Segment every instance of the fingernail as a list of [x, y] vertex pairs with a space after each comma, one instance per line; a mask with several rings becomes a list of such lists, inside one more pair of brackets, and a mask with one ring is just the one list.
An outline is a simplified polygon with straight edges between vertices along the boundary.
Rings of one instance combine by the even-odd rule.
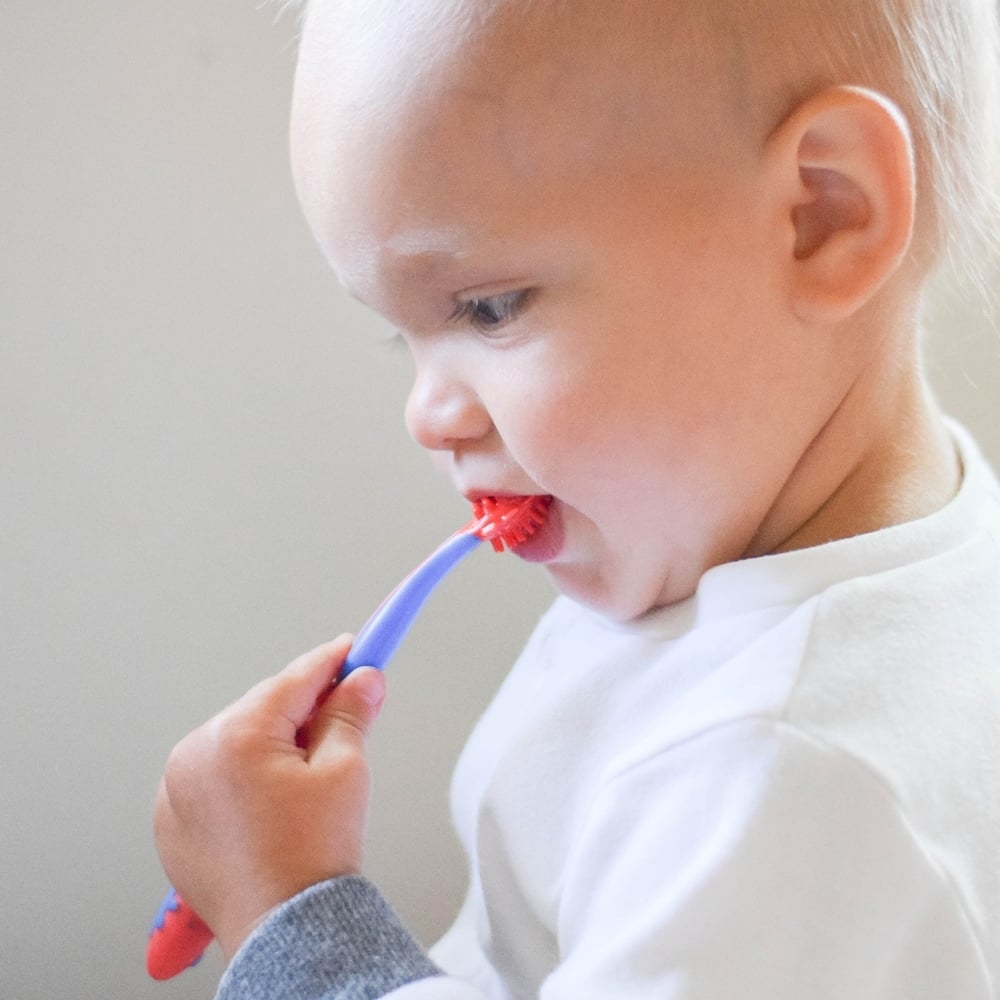
[[358, 694], [371, 708], [378, 708], [384, 700], [386, 691], [385, 679], [383, 673], [375, 667], [361, 667], [357, 672], [364, 672], [369, 675], [359, 680], [360, 688]]

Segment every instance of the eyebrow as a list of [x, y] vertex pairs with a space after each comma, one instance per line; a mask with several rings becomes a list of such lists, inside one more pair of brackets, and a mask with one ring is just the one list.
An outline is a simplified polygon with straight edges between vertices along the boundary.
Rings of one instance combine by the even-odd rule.
[[[370, 273], [361, 276], [362, 288], [366, 278], [374, 281], [377, 275], [395, 281], [400, 281], [408, 285], [429, 283], [468, 261], [472, 255], [469, 249], [457, 246], [447, 249], [418, 244], [415, 240], [401, 250], [398, 241], [394, 241], [395, 245], [390, 244], [378, 260], [373, 263]], [[351, 296], [366, 306], [371, 305], [356, 288], [336, 271], [340, 283]]]
[[[468, 256], [471, 241], [466, 230], [458, 226], [441, 228], [430, 227], [409, 229], [395, 235], [386, 242], [382, 251], [373, 255], [374, 259], [402, 266], [411, 271], [430, 270], [439, 265]], [[351, 293], [351, 287], [333, 261], [328, 258], [328, 262], [341, 284]], [[362, 258], [367, 255], [362, 249]]]
[[396, 235], [385, 245], [394, 257], [406, 260], [426, 258], [450, 258], [461, 257], [469, 243], [468, 233], [457, 225], [443, 228], [412, 229]]
[[352, 299], [369, 309], [379, 310], [362, 292], [366, 285], [374, 286], [378, 275], [402, 279], [408, 284], [428, 284], [439, 274], [457, 265], [472, 255], [468, 249], [454, 245], [447, 248], [443, 245], [431, 245], [418, 239], [422, 234], [408, 234], [406, 240], [395, 239], [388, 244], [381, 256], [381, 260], [365, 261], [365, 271], [354, 276], [359, 282], [353, 283], [332, 261], [327, 260], [339, 284]]

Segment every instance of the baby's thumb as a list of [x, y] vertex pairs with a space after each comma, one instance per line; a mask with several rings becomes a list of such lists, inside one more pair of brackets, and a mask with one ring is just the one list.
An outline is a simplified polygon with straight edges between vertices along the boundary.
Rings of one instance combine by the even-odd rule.
[[336, 748], [344, 742], [363, 745], [368, 736], [384, 702], [386, 691], [385, 677], [381, 670], [366, 667], [352, 671], [344, 680], [337, 684], [317, 711], [309, 727], [310, 759], [324, 755], [325, 748], [336, 754]]

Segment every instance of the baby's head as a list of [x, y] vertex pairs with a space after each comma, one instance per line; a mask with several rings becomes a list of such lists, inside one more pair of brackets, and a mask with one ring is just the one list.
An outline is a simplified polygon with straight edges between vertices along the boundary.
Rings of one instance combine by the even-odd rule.
[[[486, 58], [481, 71], [497, 94], [533, 61], [563, 59], [572, 72], [566, 49], [590, 45], [589, 56], [603, 51], [607, 64], [627, 51], [630, 64], [605, 65], [619, 74], [618, 86], [627, 95], [629, 77], [652, 70], [669, 90], [693, 64], [699, 68], [690, 85], [704, 85], [729, 102], [748, 128], [763, 136], [802, 99], [826, 86], [847, 83], [871, 88], [898, 104], [907, 121], [914, 147], [920, 193], [918, 213], [932, 239], [930, 254], [954, 245], [969, 248], [969, 234], [995, 249], [1000, 160], [1000, 35], [996, 0], [771, 0], [764, 4], [733, 0], [694, 5], [670, 0], [571, 0], [433, 0], [352, 4], [335, 0], [306, 0], [303, 9], [320, 8], [327, 62], [317, 69], [332, 89], [343, 84], [371, 109], [400, 112], [413, 78], [432, 73], [449, 60]], [[554, 115], [544, 88], [530, 94], [531, 112]], [[595, 67], [577, 62], [575, 69], [588, 78]], [[531, 78], [521, 82], [523, 94], [529, 97]], [[637, 31], [645, 44], [628, 44]]]
[[[549, 524], [524, 554], [544, 561], [561, 589], [619, 618], [688, 596], [705, 570], [721, 562], [878, 526], [880, 512], [855, 502], [845, 482], [873, 450], [873, 436], [919, 396], [911, 350], [920, 285], [945, 233], [975, 205], [978, 122], [948, 90], [995, 28], [994, 0], [896, 0], [891, 19], [871, 0], [773, 0], [766, 8], [724, 0], [705, 12], [678, 0], [398, 0], [312, 0], [302, 41], [292, 124], [294, 173], [306, 217], [344, 285], [400, 328], [416, 363], [406, 420], [416, 441], [435, 452], [462, 493], [547, 493], [555, 497]], [[938, 54], [924, 57], [915, 40], [933, 40]], [[944, 26], [915, 8], [941, 8]]]

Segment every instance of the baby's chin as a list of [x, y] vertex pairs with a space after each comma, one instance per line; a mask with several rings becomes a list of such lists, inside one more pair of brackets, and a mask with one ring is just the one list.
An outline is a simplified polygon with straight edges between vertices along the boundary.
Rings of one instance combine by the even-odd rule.
[[670, 602], [662, 600], [653, 587], [643, 586], [634, 581], [628, 581], [600, 566], [587, 566], [569, 559], [552, 561], [543, 565], [554, 585], [563, 595], [588, 608], [607, 620], [619, 624], [626, 624], [637, 620]]

